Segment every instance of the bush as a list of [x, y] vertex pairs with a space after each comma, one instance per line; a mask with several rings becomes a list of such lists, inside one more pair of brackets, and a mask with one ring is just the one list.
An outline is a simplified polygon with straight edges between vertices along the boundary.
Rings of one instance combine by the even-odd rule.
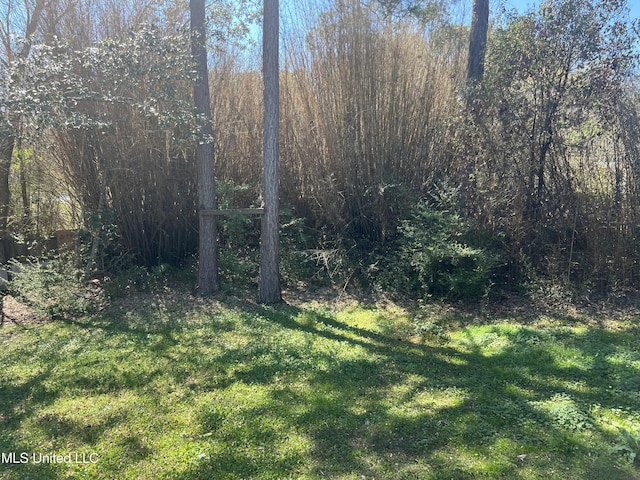
[[498, 255], [472, 242], [474, 232], [456, 209], [442, 201], [436, 206], [423, 201], [416, 206], [410, 219], [402, 222], [400, 229], [400, 242], [397, 268], [404, 271], [404, 284], [416, 287], [420, 296], [431, 296], [451, 300], [477, 300], [487, 296], [492, 285], [492, 273], [499, 263]]
[[86, 281], [81, 269], [75, 266], [70, 255], [66, 254], [56, 254], [46, 258], [28, 258], [22, 262], [15, 260], [10, 261], [11, 279], [9, 283], [10, 292], [20, 300], [32, 308], [38, 313], [49, 318], [61, 318], [90, 313], [98, 310], [104, 301], [102, 293], [96, 286]]

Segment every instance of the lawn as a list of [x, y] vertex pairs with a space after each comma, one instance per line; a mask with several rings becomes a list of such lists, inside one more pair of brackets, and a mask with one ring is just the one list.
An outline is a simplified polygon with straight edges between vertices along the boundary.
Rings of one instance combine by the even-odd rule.
[[[625, 319], [552, 316], [520, 319], [518, 315], [474, 318], [452, 317], [444, 334], [415, 336], [412, 314], [396, 305], [363, 303], [299, 302], [267, 308], [229, 294], [203, 301], [175, 291], [119, 299], [101, 314], [78, 319], [21, 325], [5, 324], [0, 331], [0, 479], [422, 479], [639, 479], [640, 475], [617, 445], [640, 451], [640, 331], [631, 316]], [[426, 320], [442, 320], [444, 309], [427, 309]], [[624, 427], [631, 435], [625, 440], [620, 431]]]

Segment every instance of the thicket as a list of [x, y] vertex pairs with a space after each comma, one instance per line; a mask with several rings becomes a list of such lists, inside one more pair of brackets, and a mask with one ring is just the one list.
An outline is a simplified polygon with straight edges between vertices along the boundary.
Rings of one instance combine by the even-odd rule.
[[74, 259], [67, 253], [61, 254], [51, 254], [46, 258], [30, 258], [18, 260], [14, 259], [10, 261], [11, 278], [8, 284], [9, 292], [31, 307], [37, 313], [47, 318], [67, 318], [72, 316], [93, 313], [105, 305], [103, 292], [96, 285], [87, 282], [82, 270], [74, 265]]
[[[411, 294], [464, 299], [484, 297], [493, 284], [512, 285], [541, 276], [590, 289], [637, 288], [640, 231], [637, 158], [640, 152], [637, 25], [625, 16], [626, 1], [546, 0], [539, 9], [520, 16], [510, 12], [492, 21], [483, 82], [466, 86], [468, 29], [453, 22], [443, 4], [439, 15], [389, 9], [389, 3], [347, 1], [298, 3], [283, 12], [283, 69], [281, 77], [281, 204], [292, 213], [286, 220], [288, 276], [319, 276], [356, 280]], [[18, 234], [34, 216], [43, 230], [61, 224], [84, 229], [91, 259], [128, 254], [139, 265], [181, 264], [197, 252], [197, 226], [188, 50], [184, 33], [166, 28], [142, 28], [142, 13], [121, 29], [111, 29], [108, 39], [61, 48], [77, 83], [72, 95], [58, 90], [54, 121], [27, 123], [21, 134], [24, 155], [15, 157], [12, 179], [12, 230]], [[260, 204], [262, 121], [261, 76], [248, 51], [238, 48], [233, 36], [218, 34], [211, 77], [217, 169], [221, 204], [243, 208]], [[258, 221], [234, 218], [221, 221], [222, 255], [256, 256]], [[34, 211], [48, 171], [62, 188], [49, 195], [51, 206]], [[44, 118], [39, 107], [19, 111], [26, 118]], [[442, 202], [443, 190], [455, 191], [455, 201]], [[33, 97], [51, 103], [50, 93]]]

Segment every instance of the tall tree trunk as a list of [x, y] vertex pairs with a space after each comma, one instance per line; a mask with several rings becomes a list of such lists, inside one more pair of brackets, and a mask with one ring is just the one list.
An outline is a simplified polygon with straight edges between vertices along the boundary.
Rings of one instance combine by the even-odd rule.
[[198, 116], [199, 140], [196, 151], [199, 218], [199, 252], [197, 293], [204, 296], [219, 291], [217, 237], [216, 217], [210, 214], [216, 207], [216, 191], [214, 173], [214, 151], [212, 117], [210, 103], [206, 42], [206, 23], [205, 0], [190, 0], [192, 54], [196, 63], [197, 77], [194, 87], [194, 98], [196, 110]]
[[0, 138], [0, 263], [5, 263], [8, 259], [8, 252], [6, 248], [7, 236], [7, 229], [9, 213], [10, 196], [9, 185], [9, 177], [11, 165], [11, 161], [15, 142], [15, 138], [12, 132], [7, 134], [4, 138]]
[[472, 85], [481, 81], [484, 73], [484, 62], [486, 47], [488, 30], [489, 8], [489, 0], [474, 0], [473, 7], [470, 37], [468, 62], [467, 73], [467, 84]]
[[264, 126], [263, 149], [264, 160], [263, 173], [263, 189], [264, 211], [261, 228], [260, 269], [259, 292], [258, 300], [262, 303], [275, 303], [281, 301], [281, 294], [279, 264], [279, 215], [278, 172], [279, 150], [278, 138], [279, 134], [279, 0], [264, 0], [263, 38], [263, 70], [264, 92]]

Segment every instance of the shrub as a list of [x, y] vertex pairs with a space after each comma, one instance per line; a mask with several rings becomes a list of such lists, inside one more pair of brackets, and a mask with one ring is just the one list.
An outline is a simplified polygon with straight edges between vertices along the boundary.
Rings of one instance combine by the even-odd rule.
[[49, 318], [61, 318], [94, 312], [100, 308], [104, 301], [102, 293], [96, 286], [85, 280], [82, 270], [74, 265], [72, 258], [69, 254], [56, 254], [46, 258], [28, 258], [21, 262], [14, 259], [9, 263], [12, 274], [9, 284], [10, 292], [23, 302], [33, 308], [36, 312]]
[[110, 208], [104, 207], [85, 212], [83, 226], [78, 232], [79, 242], [80, 247], [79, 251], [84, 263], [86, 263], [86, 273], [92, 275], [111, 275], [127, 268], [134, 258], [132, 253], [127, 253], [122, 244], [122, 240], [118, 226], [117, 212]]
[[305, 283], [322, 283], [326, 276], [324, 265], [319, 262], [318, 254], [321, 250], [313, 248], [317, 246], [318, 240], [313, 238], [308, 232], [304, 219], [296, 215], [292, 207], [286, 205], [281, 211], [280, 216], [281, 226], [280, 226], [281, 272], [282, 279], [285, 284], [295, 284], [301, 281]]
[[416, 206], [410, 219], [403, 221], [400, 227], [399, 267], [405, 271], [405, 284], [417, 286], [419, 294], [451, 300], [477, 300], [487, 296], [492, 285], [492, 275], [499, 262], [499, 256], [485, 248], [472, 244], [473, 231], [457, 210], [451, 205], [441, 202], [435, 206], [423, 201]]

